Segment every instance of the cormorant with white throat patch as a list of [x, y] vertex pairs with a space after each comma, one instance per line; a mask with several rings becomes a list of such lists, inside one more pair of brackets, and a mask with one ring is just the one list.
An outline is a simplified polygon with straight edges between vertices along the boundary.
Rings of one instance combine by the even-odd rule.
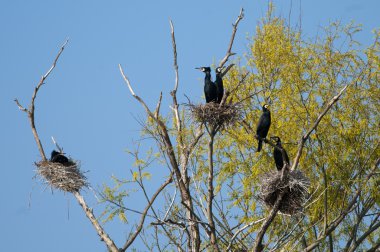
[[219, 104], [221, 103], [224, 93], [224, 91], [222, 75], [223, 68], [221, 67], [217, 67], [215, 71], [216, 73], [215, 86], [216, 84], [217, 90], [217, 101], [215, 101]]

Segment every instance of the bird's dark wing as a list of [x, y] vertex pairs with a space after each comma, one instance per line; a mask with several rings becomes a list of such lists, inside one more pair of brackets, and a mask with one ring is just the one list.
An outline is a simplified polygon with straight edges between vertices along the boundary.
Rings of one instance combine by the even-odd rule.
[[275, 162], [277, 170], [281, 170], [283, 166], [284, 165], [281, 151], [276, 148], [274, 148], [273, 155]]
[[51, 160], [51, 162], [59, 163], [64, 164], [68, 163], [69, 161], [67, 157], [62, 154], [58, 154], [54, 156]]
[[258, 140], [258, 143], [257, 152], [260, 152], [262, 148], [262, 140]]
[[270, 113], [268, 112], [264, 112], [260, 117], [257, 128], [256, 133], [259, 137], [264, 138], [266, 137], [269, 130], [270, 124], [271, 124], [271, 120]]

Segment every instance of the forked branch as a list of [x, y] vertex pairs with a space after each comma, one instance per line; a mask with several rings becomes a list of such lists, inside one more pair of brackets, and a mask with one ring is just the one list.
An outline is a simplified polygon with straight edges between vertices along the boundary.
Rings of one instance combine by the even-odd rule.
[[147, 215], [149, 210], [154, 202], [158, 196], [164, 189], [165, 187], [171, 183], [172, 183], [173, 179], [173, 174], [171, 174], [169, 178], [160, 186], [149, 201], [147, 206], [145, 208], [140, 219], [139, 225], [137, 226], [136, 230], [132, 236], [128, 239], [123, 247], [123, 248], [120, 249], [120, 251], [126, 251], [133, 243], [142, 230], [143, 226], [145, 222], [145, 219]]
[[[15, 101], [20, 110], [27, 113], [30, 122], [31, 128], [41, 156], [44, 162], [47, 160], [46, 156], [44, 152], [43, 147], [37, 132], [35, 125], [35, 102], [38, 92], [43, 84], [45, 84], [45, 81], [50, 74], [56, 66], [57, 62], [65, 47], [69, 40], [66, 40], [62, 46], [49, 70], [43, 75], [34, 90], [29, 108], [28, 110], [22, 106], [16, 98]], [[104, 230], [94, 215], [91, 208], [88, 207], [84, 199], [78, 191], [73, 193], [77, 200], [80, 205], [84, 211], [87, 217], [91, 222], [98, 234], [101, 238], [106, 244], [109, 250], [113, 252], [117, 252], [119, 251], [117, 247], [113, 241]]]
[[61, 47], [52, 65], [48, 71], [42, 76], [39, 82], [35, 88], [32, 97], [31, 102], [29, 106], [29, 109], [27, 109], [21, 105], [17, 99], [14, 100], [20, 110], [27, 113], [30, 123], [32, 131], [34, 137], [41, 156], [43, 161], [46, 161], [47, 159], [42, 145], [38, 134], [36, 129], [34, 116], [35, 108], [35, 100], [37, 96], [37, 94], [40, 88], [45, 82], [45, 81], [50, 74], [56, 66], [57, 63], [60, 56], [65, 48], [65, 47], [68, 42], [68, 38]]

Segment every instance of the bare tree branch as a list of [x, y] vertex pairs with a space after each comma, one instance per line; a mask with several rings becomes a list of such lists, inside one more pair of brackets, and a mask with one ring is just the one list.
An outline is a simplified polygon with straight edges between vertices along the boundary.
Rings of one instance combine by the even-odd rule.
[[[66, 40], [62, 46], [49, 70], [41, 77], [40, 81], [35, 88], [32, 97], [29, 109], [24, 108], [16, 98], [15, 101], [20, 110], [27, 113], [35, 140], [40, 153], [43, 160], [46, 161], [47, 159], [43, 149], [43, 147], [37, 132], [35, 125], [35, 101], [39, 90], [53, 70], [55, 68], [59, 58], [69, 40]], [[109, 250], [113, 252], [118, 252], [118, 249], [113, 241], [104, 230], [99, 223], [94, 215], [92, 211], [87, 205], [84, 199], [80, 194], [81, 193], [77, 192], [72, 192], [83, 209], [87, 217], [91, 222], [98, 234], [101, 238], [106, 244]], [[61, 148], [56, 144], [59, 149]]]
[[127, 248], [131, 246], [134, 241], [140, 233], [143, 227], [145, 220], [147, 214], [150, 208], [159, 194], [161, 193], [163, 189], [173, 181], [173, 174], [171, 174], [169, 178], [159, 187], [150, 200], [144, 210], [140, 219], [140, 222], [136, 229], [136, 230], [132, 236], [128, 239], [121, 250], [122, 251], [126, 251]]
[[229, 57], [234, 55], [235, 54], [231, 52], [237, 29], [237, 27], [240, 21], [243, 19], [244, 15], [244, 10], [243, 7], [240, 11], [239, 15], [237, 18], [237, 19], [233, 25], [232, 24], [233, 28], [232, 34], [231, 36], [229, 46], [226, 53], [225, 57], [220, 61], [219, 66], [219, 67], [223, 67], [226, 62], [228, 61]]
[[[263, 251], [263, 248], [262, 241], [267, 230], [273, 221], [278, 211], [283, 197], [287, 191], [288, 190], [282, 190], [278, 195], [275, 203], [270, 213], [262, 225], [256, 237], [256, 240], [252, 252], [259, 252]], [[285, 169], [285, 171], [284, 175], [286, 179], [286, 177], [288, 173], [288, 169]]]
[[214, 137], [216, 133], [215, 131], [214, 133], [214, 126], [212, 126], [212, 132], [210, 133], [209, 148], [209, 152], [208, 157], [209, 163], [208, 184], [207, 208], [207, 216], [209, 224], [210, 230], [210, 241], [211, 245], [215, 251], [220, 251], [217, 242], [215, 226], [215, 224], [213, 216], [213, 209], [214, 189], [213, 184], [214, 178], [213, 157], [213, 149]]
[[172, 20], [170, 20], [171, 35], [172, 41], [173, 53], [174, 63], [175, 75], [175, 86], [172, 92], [173, 92], [175, 96], [176, 93], [178, 88], [179, 80], [178, 68], [177, 59], [176, 41], [175, 40], [174, 26], [173, 25]]
[[36, 129], [35, 122], [34, 114], [35, 112], [35, 100], [38, 92], [40, 88], [45, 82], [46, 78], [48, 77], [55, 67], [59, 58], [68, 42], [68, 38], [62, 46], [49, 70], [42, 76], [39, 82], [35, 88], [32, 97], [31, 102], [29, 106], [29, 109], [24, 108], [19, 102], [17, 98], [14, 100], [21, 111], [26, 112], [28, 115], [32, 131], [34, 137], [41, 156], [42, 160], [46, 161], [47, 159], [42, 145], [38, 134]]
[[177, 53], [174, 28], [172, 21], [170, 20], [171, 35], [173, 51], [173, 62], [175, 73], [175, 84], [174, 88], [171, 92], [171, 95], [173, 99], [173, 105], [174, 117], [175, 117], [178, 136], [179, 144], [182, 149], [184, 148], [184, 144], [182, 134], [181, 135], [182, 127], [182, 123], [180, 119], [179, 112], [179, 107], [176, 94], [178, 89], [179, 81], [179, 76], [177, 60]]
[[176, 155], [166, 126], [163, 121], [158, 118], [155, 118], [153, 113], [150, 110], [146, 104], [133, 90], [129, 80], [124, 73], [122, 68], [119, 63], [119, 69], [132, 95], [144, 108], [149, 117], [153, 119], [157, 125], [159, 129], [159, 134], [162, 139], [164, 146], [164, 150], [168, 157], [172, 168], [174, 171], [180, 191], [182, 200], [182, 203], [186, 206], [188, 217], [194, 223], [190, 226], [191, 232], [191, 241], [192, 251], [198, 251], [200, 247], [200, 236], [198, 224], [194, 222], [196, 218], [194, 214], [192, 200], [190, 192], [186, 182], [187, 178], [186, 174], [182, 175], [178, 164]]
[[235, 233], [232, 237], [230, 242], [229, 243], [226, 249], [228, 251], [230, 251], [233, 243], [237, 236], [246, 229], [265, 220], [265, 218], [263, 218], [258, 220], [257, 220], [247, 224], [242, 227], [237, 231]]
[[160, 108], [162, 99], [162, 92], [160, 92], [160, 94], [159, 101], [158, 101], [154, 115], [157, 119], [158, 117], [160, 112]]
[[101, 240], [105, 242], [109, 250], [113, 252], [118, 252], [119, 250], [113, 241], [104, 230], [94, 215], [92, 209], [88, 207], [84, 199], [80, 194], [79, 192], [75, 192], [73, 193], [77, 200], [80, 205], [84, 211], [88, 219], [89, 219], [96, 230], [101, 239]]
[[[327, 236], [337, 228], [337, 227], [352, 210], [356, 203], [362, 191], [363, 187], [361, 186], [360, 185], [355, 194], [344, 210], [342, 210], [341, 214], [331, 222], [325, 232], [318, 236], [316, 240], [305, 249], [304, 248], [304, 252], [312, 251], [314, 249], [318, 246], [320, 242], [322, 242], [325, 238]], [[366, 177], [362, 185], [364, 186], [374, 174], [376, 169], [377, 169], [380, 164], [380, 158], [376, 160], [375, 164], [368, 175]]]
[[349, 85], [345, 85], [340, 91], [337, 95], [333, 97], [327, 105], [323, 112], [320, 114], [316, 120], [313, 125], [306, 134], [302, 136], [299, 142], [298, 150], [292, 166], [290, 170], [295, 170], [297, 167], [299, 163], [300, 157], [301, 157], [303, 148], [306, 141], [309, 137], [310, 135], [316, 128], [322, 119], [330, 109], [339, 99], [348, 86]]
[[358, 246], [371, 234], [379, 228], [380, 228], [380, 222], [378, 222], [369, 229], [360, 237], [359, 238], [348, 251], [351, 252], [355, 252]]
[[[356, 212], [356, 223], [352, 225], [351, 230], [348, 235], [349, 238], [346, 244], [344, 251], [348, 251], [353, 241], [354, 242], [356, 239], [357, 235], [359, 226], [368, 210], [370, 209], [368, 208], [363, 206], [362, 211], [361, 209], [360, 213]], [[359, 208], [359, 207], [360, 206], [356, 207]]]

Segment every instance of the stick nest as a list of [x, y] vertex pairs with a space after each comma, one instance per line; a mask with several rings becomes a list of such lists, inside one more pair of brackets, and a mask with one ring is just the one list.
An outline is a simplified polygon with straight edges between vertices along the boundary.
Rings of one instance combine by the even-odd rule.
[[69, 159], [69, 162], [63, 164], [55, 162], [45, 161], [41, 161], [35, 164], [37, 167], [37, 174], [43, 179], [45, 183], [49, 185], [53, 188], [68, 192], [72, 192], [79, 191], [83, 186], [88, 187], [87, 179], [79, 169], [79, 163]]
[[286, 191], [280, 204], [279, 211], [285, 214], [289, 214], [291, 215], [303, 212], [303, 206], [306, 201], [308, 197], [308, 188], [310, 185], [310, 181], [301, 171], [295, 170], [297, 171], [290, 171], [285, 179], [281, 180], [282, 171], [269, 172], [265, 174], [260, 177], [261, 184], [260, 186], [258, 198], [267, 206], [271, 208], [273, 207], [277, 199], [277, 197], [283, 190], [287, 190]]
[[200, 104], [196, 105], [192, 104], [189, 104], [193, 117], [196, 121], [210, 125], [217, 126], [222, 126], [227, 127], [232, 125], [241, 118], [241, 110], [239, 104], [225, 104], [221, 106], [219, 104], [211, 102], [212, 103]]

